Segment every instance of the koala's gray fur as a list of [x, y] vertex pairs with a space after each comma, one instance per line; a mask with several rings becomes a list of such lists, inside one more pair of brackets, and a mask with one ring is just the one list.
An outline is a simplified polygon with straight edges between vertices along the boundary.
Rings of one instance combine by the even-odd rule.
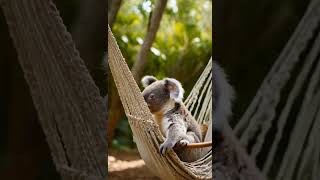
[[202, 141], [201, 137], [202, 137], [199, 126], [188, 110], [184, 105], [182, 101], [184, 91], [180, 84], [177, 80], [170, 78], [166, 78], [162, 80], [158, 80], [152, 76], [146, 76], [142, 78], [142, 83], [145, 88], [142, 93], [144, 98], [148, 105], [148, 106], [159, 126], [161, 131], [166, 138], [164, 142], [160, 146], [159, 152], [164, 155], [168, 149], [173, 149], [182, 161], [190, 162], [194, 161], [198, 159], [200, 154], [195, 154], [194, 152], [195, 150], [184, 148], [187, 144], [192, 143], [197, 143]]
[[223, 129], [224, 124], [228, 122], [228, 117], [231, 116], [232, 112], [232, 102], [234, 98], [234, 91], [231, 85], [228, 83], [226, 75], [222, 68], [215, 62], [213, 62], [213, 93], [214, 100], [213, 101], [213, 124], [214, 130], [216, 130], [221, 133]]

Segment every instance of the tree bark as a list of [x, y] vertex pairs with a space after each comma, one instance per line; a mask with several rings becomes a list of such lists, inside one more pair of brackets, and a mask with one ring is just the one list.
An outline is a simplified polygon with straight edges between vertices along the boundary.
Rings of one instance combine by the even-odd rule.
[[145, 35], [144, 41], [140, 50], [137, 55], [136, 59], [133, 66], [131, 70], [136, 82], [140, 82], [139, 81], [142, 75], [147, 62], [147, 57], [151, 47], [155, 39], [157, 31], [158, 31], [163, 14], [166, 6], [167, 0], [157, 0], [155, 6], [154, 11], [152, 14], [149, 28], [148, 28], [146, 36]]
[[106, 175], [106, 153], [105, 130], [106, 109], [98, 90], [77, 51], [70, 35], [66, 30], [55, 6], [50, 0], [1, 0], [0, 4], [5, 16], [13, 42], [17, 51], [19, 62], [22, 68], [32, 96], [33, 102], [38, 113], [39, 120], [47, 139], [56, 168], [63, 179], [103, 179]]
[[122, 0], [108, 0], [108, 23], [110, 27], [112, 27], [116, 19], [117, 14], [121, 6]]

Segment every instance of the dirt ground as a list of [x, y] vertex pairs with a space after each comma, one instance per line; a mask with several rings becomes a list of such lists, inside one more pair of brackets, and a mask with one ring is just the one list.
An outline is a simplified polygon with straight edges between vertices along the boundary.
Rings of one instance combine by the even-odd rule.
[[119, 151], [109, 150], [108, 154], [108, 179], [113, 180], [161, 180], [155, 176], [149, 171], [144, 162], [140, 157], [139, 153], [137, 152], [133, 152]]

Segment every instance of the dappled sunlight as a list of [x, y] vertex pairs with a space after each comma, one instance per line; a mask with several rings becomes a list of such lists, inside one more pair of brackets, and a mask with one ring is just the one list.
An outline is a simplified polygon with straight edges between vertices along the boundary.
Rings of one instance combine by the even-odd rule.
[[128, 160], [120, 160], [113, 156], [108, 156], [108, 172], [121, 171], [129, 169], [142, 167], [146, 165], [142, 159], [136, 160], [126, 161]]

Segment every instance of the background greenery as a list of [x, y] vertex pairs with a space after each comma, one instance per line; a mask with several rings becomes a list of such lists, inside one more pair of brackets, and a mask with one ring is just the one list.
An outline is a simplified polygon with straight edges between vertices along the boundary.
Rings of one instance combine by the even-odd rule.
[[[187, 95], [203, 70], [211, 56], [212, 52], [212, 2], [209, 0], [201, 0], [197, 1], [191, 0], [169, 0], [166, 7], [160, 26], [148, 57], [148, 62], [143, 74], [153, 75], [160, 79], [164, 77], [173, 77], [181, 81], [186, 91]], [[129, 66], [131, 68], [143, 41], [148, 25], [150, 13], [154, 6], [155, 1], [145, 0], [138, 0], [136, 1], [123, 1], [116, 18], [115, 24], [112, 29], [121, 50]], [[136, 147], [132, 140], [132, 134], [126, 118], [123, 115], [116, 129], [112, 144], [114, 148], [119, 148], [126, 149]]]

